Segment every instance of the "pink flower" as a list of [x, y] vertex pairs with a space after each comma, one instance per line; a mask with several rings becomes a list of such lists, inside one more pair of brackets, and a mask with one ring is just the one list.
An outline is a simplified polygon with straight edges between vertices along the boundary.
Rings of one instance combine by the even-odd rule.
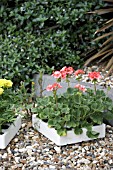
[[55, 78], [60, 78], [61, 76], [61, 72], [60, 71], [56, 71], [51, 75]]
[[65, 79], [67, 75], [67, 73], [62, 71], [61, 76], [62, 79]]
[[67, 74], [71, 74], [75, 71], [74, 70], [72, 67], [68, 67], [66, 71], [67, 71]]
[[67, 71], [67, 67], [65, 66], [59, 71], [62, 72], [66, 72]]
[[59, 88], [63, 88], [62, 87], [59, 83], [55, 83], [52, 85], [48, 85], [46, 88], [47, 91], [51, 91], [56, 90]]
[[78, 84], [74, 87], [78, 89], [79, 89], [79, 90], [84, 92], [88, 90], [85, 88], [85, 86]]
[[62, 77], [60, 78], [65, 79], [67, 75], [67, 67], [65, 66], [60, 70], [61, 76]]
[[71, 74], [75, 71], [74, 70], [72, 67], [68, 67], [64, 66], [60, 71], [61, 75], [61, 78], [64, 79], [66, 78], [67, 74]]
[[101, 78], [100, 72], [92, 72], [88, 74], [88, 77], [92, 80]]
[[48, 85], [46, 88], [47, 91], [53, 91], [53, 86], [52, 85]]
[[83, 70], [79, 69], [73, 73], [75, 74], [73, 75], [78, 76], [80, 74], [84, 74], [85, 72]]
[[58, 88], [62, 88], [62, 87], [59, 83], [55, 83], [51, 86], [53, 86], [53, 90], [57, 90]]

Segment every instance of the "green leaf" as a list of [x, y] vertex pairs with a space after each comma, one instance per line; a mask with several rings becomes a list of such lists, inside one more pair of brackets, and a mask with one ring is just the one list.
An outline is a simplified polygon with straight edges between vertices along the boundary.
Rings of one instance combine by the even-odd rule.
[[95, 131], [87, 131], [86, 133], [89, 138], [97, 138], [99, 135], [99, 133]]
[[75, 128], [74, 129], [74, 133], [77, 135], [79, 135], [83, 133], [83, 132], [82, 128], [78, 127], [77, 127]]
[[104, 118], [107, 120], [113, 119], [113, 112], [107, 111], [104, 113]]
[[62, 112], [63, 113], [68, 114], [70, 110], [68, 106], [64, 107], [64, 105], [61, 110]]
[[67, 88], [67, 93], [69, 94], [73, 94], [74, 91], [73, 88]]
[[58, 135], [62, 136], [66, 136], [67, 134], [67, 130], [65, 129], [57, 129], [57, 131]]
[[90, 131], [91, 129], [92, 131], [92, 124], [89, 123], [85, 121], [83, 121], [81, 125], [83, 127]]
[[69, 120], [70, 122], [71, 117], [72, 116], [68, 114], [64, 116], [64, 120], [68, 122]]
[[67, 126], [71, 128], [77, 127], [79, 124], [79, 122], [72, 120], [71, 120], [67, 122], [66, 125]]
[[102, 114], [94, 113], [96, 114], [91, 114], [90, 117], [94, 123], [95, 122], [97, 124], [102, 124], [103, 120], [103, 115]]
[[43, 111], [39, 113], [39, 118], [43, 120], [48, 118], [48, 113], [47, 115], [44, 109]]
[[61, 114], [61, 112], [59, 111], [54, 111], [53, 115], [54, 113], [54, 116], [60, 116]]
[[81, 104], [82, 98], [81, 94], [82, 93], [78, 94], [79, 92], [75, 95], [74, 96], [74, 101], [72, 101], [76, 103], [74, 104]]
[[50, 127], [54, 126], [54, 120], [49, 119], [48, 122], [48, 126]]
[[102, 90], [97, 90], [96, 93], [96, 95], [102, 96], [106, 96], [104, 91]]

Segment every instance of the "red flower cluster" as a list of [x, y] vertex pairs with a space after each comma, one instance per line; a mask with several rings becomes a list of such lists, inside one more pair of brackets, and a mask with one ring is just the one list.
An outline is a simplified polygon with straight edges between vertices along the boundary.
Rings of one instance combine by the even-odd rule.
[[85, 72], [83, 70], [79, 69], [73, 73], [75, 74], [73, 75], [78, 76], [80, 74], [84, 74]]
[[59, 88], [63, 88], [62, 87], [59, 83], [55, 83], [52, 85], [48, 85], [46, 88], [47, 91], [51, 91], [56, 90]]
[[[68, 86], [69, 88], [69, 84], [70, 80], [67, 78], [70, 78], [70, 75], [74, 75], [79, 82], [82, 77], [80, 76], [85, 73], [83, 70], [79, 69], [77, 71], [73, 71], [75, 70], [71, 67], [67, 67], [65, 66], [59, 71], [57, 71], [53, 72], [52, 76], [57, 79], [59, 80], [57, 81], [61, 81], [61, 79], [66, 79], [66, 82], [68, 82]], [[95, 81], [96, 80], [100, 78], [101, 78], [100, 72], [92, 72], [88, 74], [88, 76], [90, 79]], [[52, 91], [56, 90], [60, 88], [62, 88], [62, 87], [59, 83], [55, 83], [52, 85], [48, 85], [46, 89], [48, 91]], [[85, 86], [78, 84], [74, 87], [76, 88], [83, 92], [85, 92], [87, 89], [86, 90]]]
[[74, 71], [75, 70], [71, 67], [65, 67], [67, 66], [63, 67], [60, 71], [55, 71], [52, 75], [53, 77], [58, 79], [59, 78], [65, 79], [67, 75], [71, 75]]
[[79, 89], [79, 90], [84, 92], [88, 90], [85, 88], [85, 86], [78, 84], [74, 87], [78, 89]]
[[88, 74], [88, 77], [92, 80], [96, 80], [100, 78], [101, 78], [100, 72], [92, 72]]
[[51, 75], [55, 78], [61, 78], [61, 74], [60, 71], [56, 71]]

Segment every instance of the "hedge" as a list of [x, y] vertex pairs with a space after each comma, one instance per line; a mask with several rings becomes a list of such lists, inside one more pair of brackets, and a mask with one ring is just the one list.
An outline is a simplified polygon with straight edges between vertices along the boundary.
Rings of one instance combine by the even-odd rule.
[[40, 69], [44, 69], [46, 73], [50, 73], [52, 69], [59, 69], [65, 65], [69, 66], [73, 66], [74, 68], [78, 68], [82, 66], [84, 59], [84, 54], [96, 44], [91, 42], [94, 36], [94, 33], [102, 21], [101, 17], [96, 15], [89, 15], [88, 12], [103, 6], [102, 0], [75, 0], [42, 0], [5, 0], [0, 3], [1, 7], [0, 12], [0, 64], [1, 76], [7, 78], [13, 79], [17, 85], [21, 81], [25, 80], [29, 80], [33, 74], [39, 72]]

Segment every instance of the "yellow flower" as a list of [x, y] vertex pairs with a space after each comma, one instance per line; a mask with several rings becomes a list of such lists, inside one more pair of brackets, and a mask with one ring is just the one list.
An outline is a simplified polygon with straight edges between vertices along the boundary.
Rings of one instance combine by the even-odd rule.
[[32, 82], [32, 85], [35, 85], [35, 82]]
[[2, 89], [4, 88], [0, 88], [0, 96], [2, 94], [4, 90]]
[[5, 85], [4, 83], [4, 87], [8, 88], [11, 87], [12, 87], [13, 83], [11, 80], [6, 80]]
[[0, 79], [0, 87], [4, 87], [5, 83], [6, 83], [6, 79]]

